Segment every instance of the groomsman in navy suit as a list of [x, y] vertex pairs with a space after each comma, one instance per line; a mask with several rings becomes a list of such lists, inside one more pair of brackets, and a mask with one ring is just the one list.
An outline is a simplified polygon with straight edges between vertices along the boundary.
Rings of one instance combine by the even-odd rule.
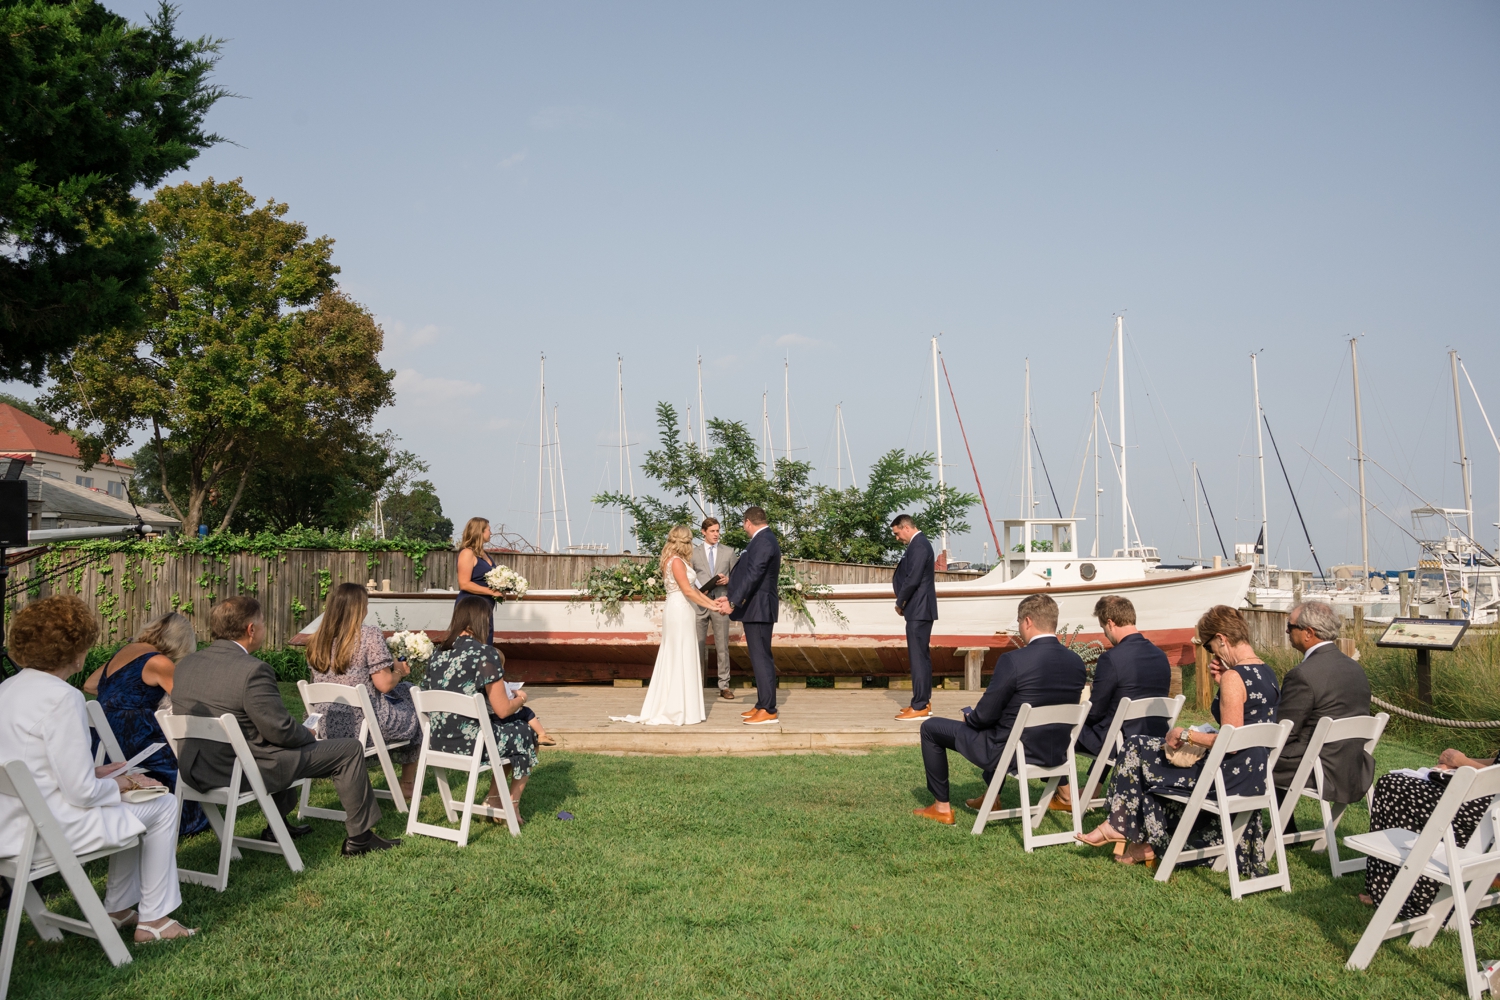
[[[1169, 697], [1172, 670], [1167, 655], [1139, 632], [1135, 608], [1128, 599], [1119, 595], [1106, 595], [1097, 601], [1094, 612], [1109, 648], [1098, 659], [1090, 697], [1091, 710], [1077, 739], [1076, 752], [1098, 758], [1101, 753], [1112, 753], [1114, 748], [1104, 748], [1103, 744], [1121, 700], [1128, 697], [1134, 701], [1157, 697]], [[1122, 727], [1123, 737], [1142, 735], [1164, 737], [1168, 730], [1167, 722], [1159, 716], [1125, 722]], [[1050, 807], [1060, 811], [1071, 811], [1070, 789], [1065, 777]]]
[[745, 725], [755, 725], [779, 722], [776, 700], [776, 672], [772, 651], [772, 633], [778, 617], [779, 601], [778, 585], [781, 553], [775, 534], [769, 528], [766, 512], [760, 506], [750, 506], [744, 514], [743, 527], [751, 540], [730, 573], [727, 596], [720, 598], [720, 611], [743, 625], [757, 689], [757, 701], [754, 708], [743, 714]]
[[911, 703], [894, 717], [899, 721], [920, 721], [931, 716], [932, 667], [930, 653], [930, 642], [933, 624], [939, 618], [935, 591], [935, 559], [932, 545], [907, 514], [900, 514], [891, 524], [892, 533], [907, 547], [893, 575], [896, 613], [904, 618], [912, 683]]

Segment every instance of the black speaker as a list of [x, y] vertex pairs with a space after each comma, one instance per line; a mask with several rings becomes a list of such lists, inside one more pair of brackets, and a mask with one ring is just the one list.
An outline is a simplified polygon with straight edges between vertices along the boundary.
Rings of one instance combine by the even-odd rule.
[[0, 548], [20, 548], [28, 545], [29, 522], [27, 481], [22, 480], [0, 480]]

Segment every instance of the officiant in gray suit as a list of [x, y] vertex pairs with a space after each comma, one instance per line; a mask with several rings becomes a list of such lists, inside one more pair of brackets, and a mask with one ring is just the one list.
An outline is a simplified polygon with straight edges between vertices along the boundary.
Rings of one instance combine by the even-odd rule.
[[[729, 574], [735, 565], [739, 555], [739, 551], [720, 542], [721, 526], [717, 518], [707, 517], [702, 522], [702, 544], [694, 546], [691, 564], [696, 585], [708, 597], [717, 599], [726, 595]], [[715, 643], [720, 697], [730, 701], [734, 697], [730, 689], [730, 660], [728, 651], [729, 619], [727, 615], [700, 606], [697, 610], [700, 659], [706, 669], [708, 632], [712, 627]]]

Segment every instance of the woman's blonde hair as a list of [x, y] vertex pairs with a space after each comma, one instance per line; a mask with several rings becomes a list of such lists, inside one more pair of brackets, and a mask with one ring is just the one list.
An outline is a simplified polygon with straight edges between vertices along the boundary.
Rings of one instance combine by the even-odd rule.
[[368, 594], [364, 586], [353, 582], [337, 585], [329, 595], [320, 626], [307, 646], [307, 660], [312, 669], [327, 673], [342, 674], [347, 670], [359, 648], [361, 631], [368, 608]]
[[686, 561], [691, 559], [693, 534], [690, 528], [685, 525], [678, 525], [671, 529], [663, 546], [659, 562], [660, 567], [665, 574], [671, 557], [681, 557]]
[[473, 517], [468, 520], [463, 530], [459, 546], [459, 551], [467, 550], [472, 552], [480, 559], [485, 559], [483, 536], [484, 529], [490, 526], [488, 519], [480, 517]]
[[183, 615], [174, 610], [148, 623], [136, 638], [137, 642], [151, 645], [175, 663], [197, 649], [197, 637], [191, 621]]

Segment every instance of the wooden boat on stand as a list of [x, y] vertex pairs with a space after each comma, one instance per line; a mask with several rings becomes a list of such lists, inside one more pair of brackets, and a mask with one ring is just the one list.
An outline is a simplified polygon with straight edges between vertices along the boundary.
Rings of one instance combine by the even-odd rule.
[[[1076, 553], [1077, 519], [1003, 521], [1006, 556], [992, 571], [971, 581], [936, 583], [940, 617], [931, 637], [934, 677], [963, 677], [991, 671], [1002, 652], [1016, 645], [1016, 608], [1026, 595], [1044, 591], [1060, 603], [1060, 629], [1081, 629], [1073, 641], [1102, 642], [1093, 607], [1104, 594], [1121, 594], [1135, 603], [1140, 629], [1178, 665], [1193, 663], [1192, 631], [1201, 612], [1214, 604], [1243, 605], [1252, 566], [1164, 571], [1140, 556], [1085, 557]], [[496, 609], [494, 644], [505, 654], [507, 678], [539, 684], [596, 683], [650, 678], [661, 636], [662, 604], [654, 602], [627, 602], [616, 617], [605, 616], [577, 590], [533, 590], [520, 600], [502, 602]], [[773, 637], [773, 652], [782, 678], [908, 677], [904, 621], [895, 612], [889, 585], [839, 585], [810, 605], [811, 618], [789, 614], [785, 605]], [[436, 642], [444, 636], [458, 592], [449, 590], [414, 593], [371, 592], [368, 624], [380, 626], [388, 635], [401, 628], [426, 631]], [[734, 674], [751, 673], [742, 631], [735, 624], [730, 638]], [[320, 615], [292, 641], [304, 644], [321, 622]], [[706, 676], [717, 675], [712, 650]]]

